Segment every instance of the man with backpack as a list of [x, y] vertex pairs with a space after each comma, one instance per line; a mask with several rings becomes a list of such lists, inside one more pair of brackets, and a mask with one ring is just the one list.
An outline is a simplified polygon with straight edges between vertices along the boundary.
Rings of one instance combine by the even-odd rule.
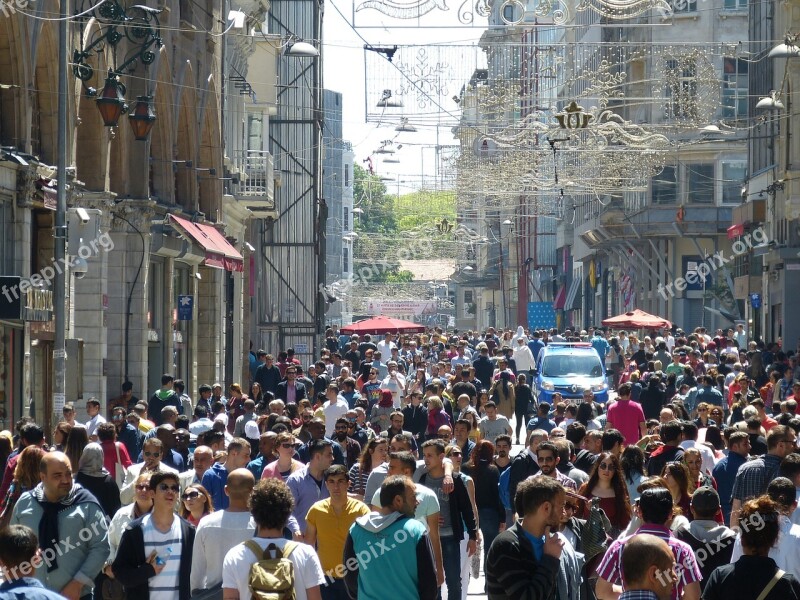
[[255, 487], [250, 501], [251, 513], [257, 528], [255, 537], [236, 546], [227, 553], [223, 562], [223, 576], [222, 587], [224, 600], [247, 600], [259, 594], [273, 594], [277, 597], [290, 597], [293, 588], [295, 600], [313, 600], [321, 598], [320, 587], [326, 582], [318, 556], [310, 545], [286, 540], [283, 531], [292, 512], [294, 502], [290, 490], [280, 478], [262, 479]]

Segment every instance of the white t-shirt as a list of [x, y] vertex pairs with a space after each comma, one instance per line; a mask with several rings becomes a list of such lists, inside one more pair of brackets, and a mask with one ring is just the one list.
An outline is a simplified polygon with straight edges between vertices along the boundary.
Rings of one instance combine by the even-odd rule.
[[[307, 600], [307, 589], [324, 584], [325, 578], [318, 556], [312, 547], [299, 542], [288, 558], [294, 564], [295, 588], [296, 600]], [[243, 543], [236, 546], [227, 553], [223, 563], [222, 589], [238, 589], [240, 600], [247, 600], [252, 595], [248, 586], [250, 567], [262, 557], [256, 557]], [[282, 551], [287, 541], [281, 538], [265, 538], [255, 537], [251, 538], [264, 550], [271, 542]]]
[[159, 558], [167, 561], [164, 569], [158, 574], [151, 578], [148, 583], [150, 600], [174, 600], [179, 594], [179, 575], [182, 546], [180, 521], [178, 517], [174, 517], [170, 531], [163, 533], [156, 529], [151, 520], [151, 515], [147, 514], [143, 519], [142, 525], [145, 549], [144, 556], [148, 557], [155, 550]]
[[222, 581], [222, 566], [225, 556], [229, 550], [246, 540], [252, 538], [256, 529], [255, 523], [249, 511], [241, 512], [230, 512], [226, 510], [221, 510], [210, 514], [202, 518], [197, 527], [193, 551], [191, 575], [190, 580], [191, 584], [190, 589], [208, 589]]
[[335, 428], [335, 423], [337, 419], [344, 416], [350, 408], [347, 401], [340, 397], [337, 397], [336, 404], [331, 404], [329, 400], [323, 405], [322, 409], [324, 416], [326, 431], [325, 435], [329, 438], [333, 436]]
[[[415, 511], [415, 519], [424, 525], [427, 531], [429, 531], [426, 517], [440, 513], [440, 507], [437, 495], [430, 488], [416, 482], [415, 487], [418, 504]], [[381, 508], [380, 497], [380, 488], [373, 495], [371, 504], [376, 507]]]
[[106, 422], [106, 419], [102, 415], [98, 414], [91, 418], [86, 424], [87, 434], [89, 438], [96, 434], [96, 430], [99, 425]]

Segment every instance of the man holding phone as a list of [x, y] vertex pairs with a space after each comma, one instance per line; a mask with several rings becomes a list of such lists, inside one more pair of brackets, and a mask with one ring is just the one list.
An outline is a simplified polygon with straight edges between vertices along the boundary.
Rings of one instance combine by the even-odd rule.
[[175, 514], [174, 507], [180, 492], [179, 475], [171, 472], [157, 471], [151, 475], [149, 484], [153, 505], [151, 513], [131, 522], [123, 534], [117, 554], [112, 566], [113, 574], [125, 588], [129, 598], [137, 598], [153, 600], [190, 600], [190, 577], [195, 530], [193, 526]]

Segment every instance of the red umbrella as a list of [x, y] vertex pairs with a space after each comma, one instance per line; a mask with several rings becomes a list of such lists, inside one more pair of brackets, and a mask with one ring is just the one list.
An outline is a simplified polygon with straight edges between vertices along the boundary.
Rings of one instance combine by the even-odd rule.
[[646, 329], [671, 328], [672, 324], [669, 320], [647, 313], [639, 309], [634, 310], [620, 315], [603, 320], [601, 325], [616, 328], [641, 328]]
[[404, 333], [425, 333], [426, 327], [413, 322], [381, 316], [355, 322], [340, 329], [341, 333], [346, 334], [357, 334], [361, 335], [365, 334]]

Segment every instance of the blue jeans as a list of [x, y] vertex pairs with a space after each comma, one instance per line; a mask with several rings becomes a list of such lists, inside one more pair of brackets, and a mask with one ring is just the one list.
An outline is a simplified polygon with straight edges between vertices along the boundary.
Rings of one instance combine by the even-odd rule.
[[[440, 537], [442, 551], [443, 565], [448, 594], [447, 600], [461, 600], [461, 570], [460, 541], [453, 536]], [[439, 598], [441, 598], [441, 591], [439, 591]]]
[[483, 550], [484, 566], [486, 563], [486, 559], [490, 547], [493, 541], [499, 534], [500, 520], [497, 510], [486, 508], [478, 508], [480, 528], [483, 538]]
[[325, 578], [325, 583], [320, 587], [322, 599], [325, 600], [350, 600], [344, 583], [344, 579], [331, 578], [327, 576]]

